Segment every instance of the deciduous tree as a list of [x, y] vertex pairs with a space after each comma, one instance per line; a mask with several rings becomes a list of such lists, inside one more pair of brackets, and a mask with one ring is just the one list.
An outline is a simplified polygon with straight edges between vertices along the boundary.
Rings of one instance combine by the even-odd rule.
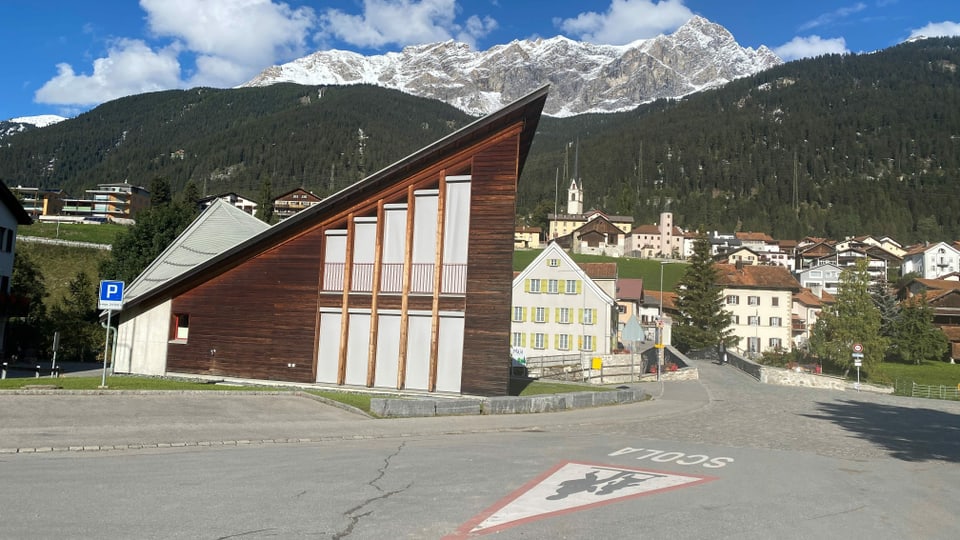
[[863, 345], [863, 367], [866, 372], [876, 374], [887, 351], [889, 340], [881, 334], [881, 316], [869, 293], [870, 276], [867, 271], [867, 259], [860, 259], [854, 267], [846, 268], [841, 272], [838, 292], [835, 304], [824, 308], [812, 332], [810, 343], [812, 352], [823, 360], [828, 361], [847, 371], [852, 365], [852, 346], [857, 343]]

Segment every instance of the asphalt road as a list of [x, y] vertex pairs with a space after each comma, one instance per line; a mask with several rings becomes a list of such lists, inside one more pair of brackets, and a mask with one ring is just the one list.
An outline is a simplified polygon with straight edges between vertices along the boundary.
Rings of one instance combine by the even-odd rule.
[[960, 403], [845, 392], [761, 385], [731, 367], [698, 362], [700, 381], [647, 386], [655, 400], [621, 406], [538, 415], [372, 420], [304, 398], [269, 396], [178, 395], [172, 396], [0, 396], [0, 450], [0, 538], [461, 538], [496, 534], [498, 538], [793, 538], [954, 539], [960, 529]]

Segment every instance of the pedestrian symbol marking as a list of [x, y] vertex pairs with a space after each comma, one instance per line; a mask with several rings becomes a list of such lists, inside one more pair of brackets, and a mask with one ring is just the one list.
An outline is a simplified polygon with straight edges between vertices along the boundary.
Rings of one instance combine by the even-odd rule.
[[564, 462], [518, 489], [462, 526], [456, 533], [447, 538], [463, 538], [495, 532], [524, 523], [548, 517], [586, 509], [677, 488], [691, 486], [711, 481], [715, 477], [672, 473], [607, 465], [572, 462]]

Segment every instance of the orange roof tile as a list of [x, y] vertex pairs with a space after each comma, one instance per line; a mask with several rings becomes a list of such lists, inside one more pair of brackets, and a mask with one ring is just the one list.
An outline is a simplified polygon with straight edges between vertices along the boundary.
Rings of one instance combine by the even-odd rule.
[[592, 279], [617, 279], [617, 267], [616, 263], [581, 263], [577, 263], [584, 272]]
[[727, 264], [716, 264], [718, 284], [724, 287], [760, 289], [788, 289], [798, 291], [802, 288], [798, 281], [784, 266], [766, 266], [746, 265], [739, 268], [735, 265]]

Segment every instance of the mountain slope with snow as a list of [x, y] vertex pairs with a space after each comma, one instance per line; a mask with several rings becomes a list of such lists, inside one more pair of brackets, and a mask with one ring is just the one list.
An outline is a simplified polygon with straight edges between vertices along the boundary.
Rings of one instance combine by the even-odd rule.
[[727, 29], [700, 17], [694, 17], [672, 34], [634, 42], [623, 46], [596, 45], [571, 40], [561, 36], [545, 39], [515, 41], [483, 51], [473, 51], [465, 44], [451, 41], [406, 47], [401, 51], [370, 57], [347, 51], [321, 51], [285, 64], [268, 68], [242, 86], [263, 86], [281, 82], [317, 85], [374, 84], [445, 102], [476, 115], [487, 114], [545, 84], [552, 85], [544, 113], [554, 116], [568, 116], [586, 113], [623, 111], [660, 98], [677, 98], [759, 72], [782, 63], [781, 59], [763, 45], [757, 50], [741, 47]]

